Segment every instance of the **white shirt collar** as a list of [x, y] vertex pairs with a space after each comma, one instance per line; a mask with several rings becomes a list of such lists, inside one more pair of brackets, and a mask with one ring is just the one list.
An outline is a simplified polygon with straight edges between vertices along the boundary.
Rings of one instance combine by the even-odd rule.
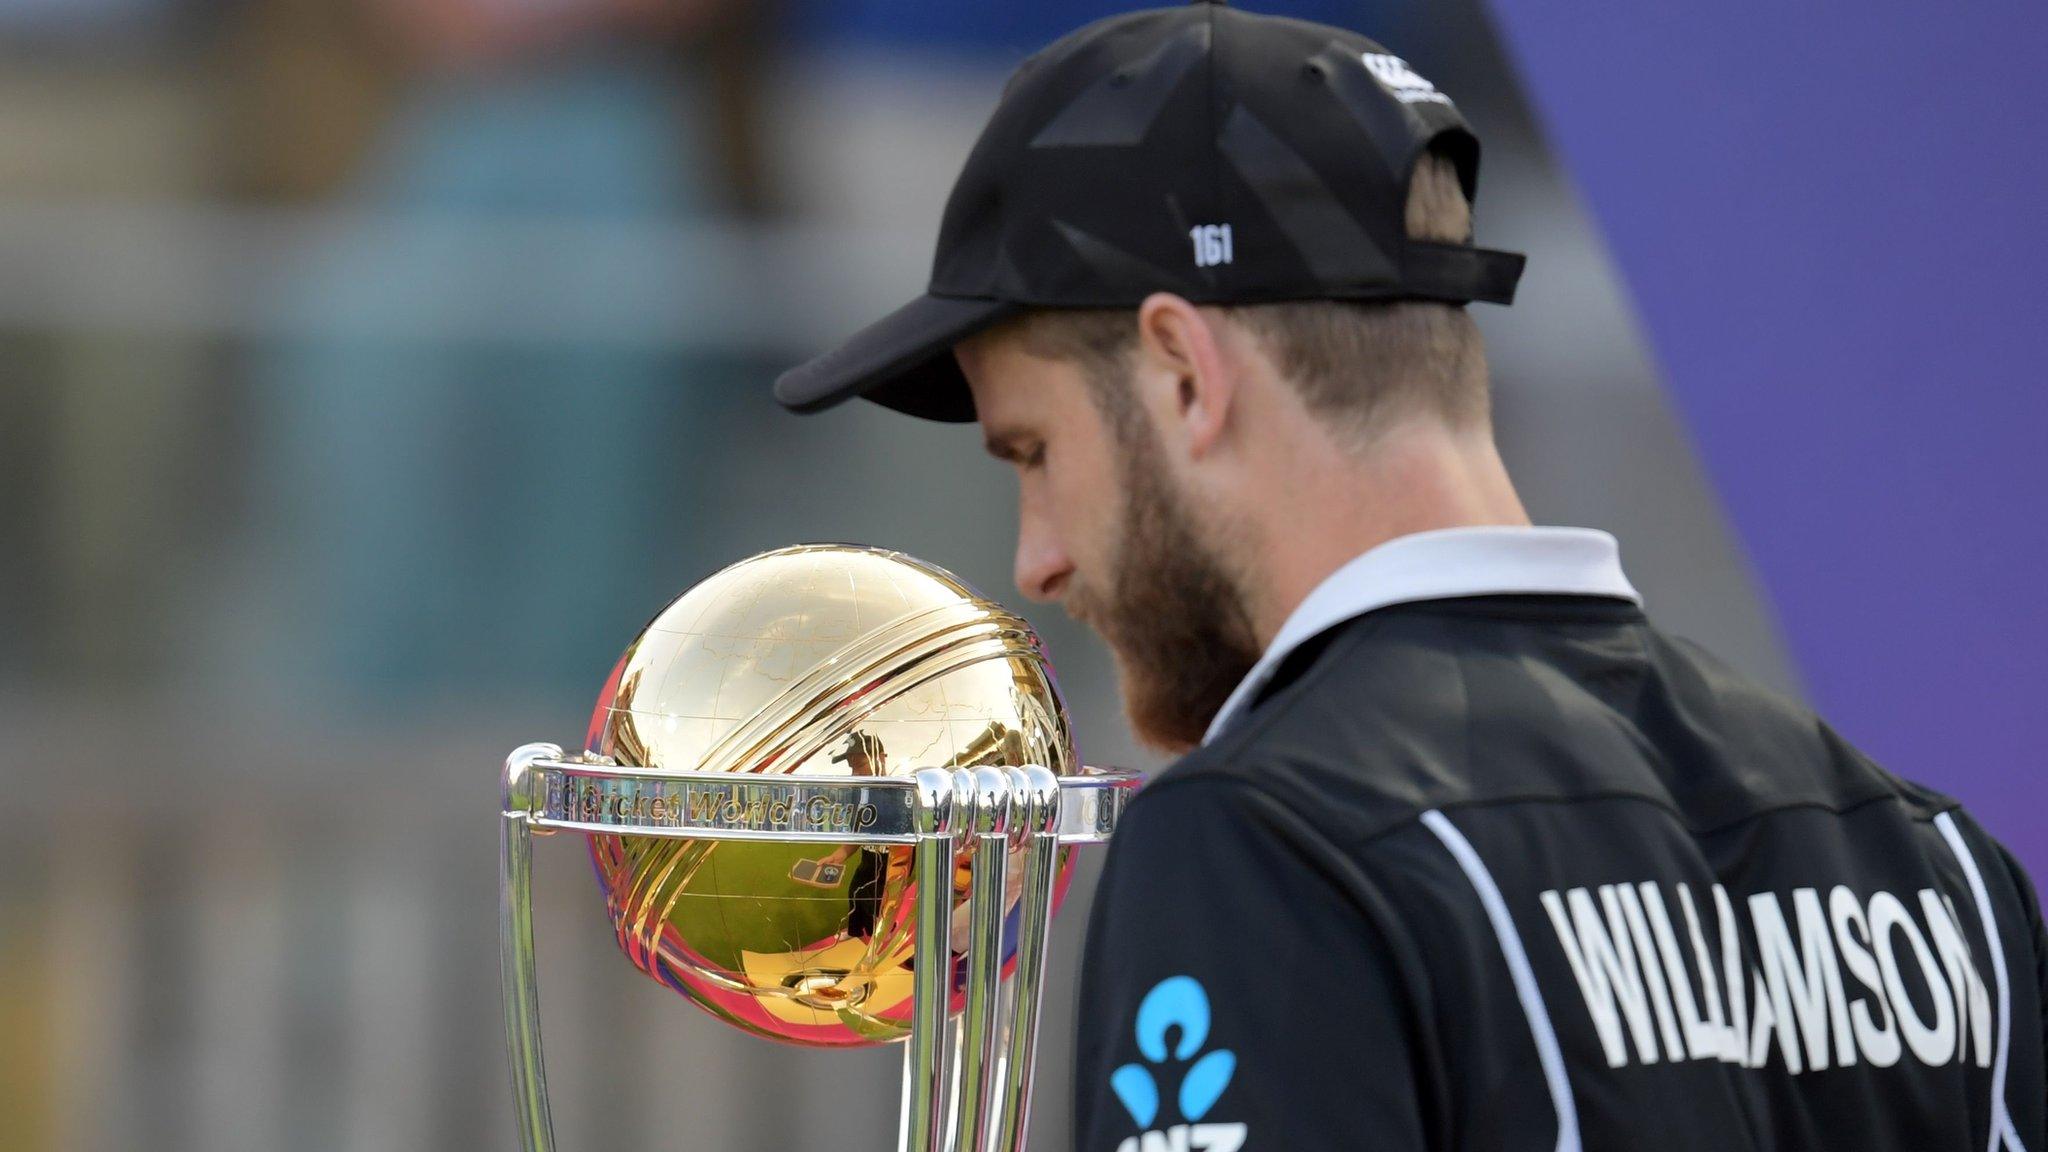
[[1285, 621], [1269, 647], [1216, 713], [1202, 741], [1212, 743], [1249, 705], [1287, 656], [1302, 644], [1335, 625], [1383, 607], [1418, 601], [1497, 594], [1573, 594], [1622, 598], [1638, 603], [1642, 600], [1621, 569], [1616, 538], [1603, 531], [1579, 528], [1486, 526], [1433, 530], [1399, 537], [1376, 546], [1340, 567], [1309, 593]]

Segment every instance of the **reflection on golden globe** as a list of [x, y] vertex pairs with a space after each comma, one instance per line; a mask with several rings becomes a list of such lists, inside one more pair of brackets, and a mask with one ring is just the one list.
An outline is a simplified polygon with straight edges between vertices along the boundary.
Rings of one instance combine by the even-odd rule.
[[[945, 571], [899, 553], [848, 545], [804, 545], [761, 554], [720, 571], [669, 604], [627, 649], [597, 703], [588, 751], [632, 767], [762, 774], [881, 775], [932, 767], [1042, 765], [1063, 776], [1076, 770], [1066, 718], [1039, 641], [1028, 625]], [[620, 945], [638, 968], [732, 1024], [771, 1038], [818, 1046], [851, 1046], [901, 1039], [910, 1025], [915, 908], [910, 849], [785, 842], [712, 841], [592, 835], [589, 844]], [[955, 941], [966, 940], [965, 854], [955, 878]], [[1002, 943], [1007, 964], [1016, 942], [1013, 914]], [[960, 1008], [962, 968], [956, 955], [952, 1009]], [[1009, 874], [1021, 883], [1022, 852], [1014, 849]], [[1056, 891], [1063, 893], [1067, 877], [1063, 854]]]

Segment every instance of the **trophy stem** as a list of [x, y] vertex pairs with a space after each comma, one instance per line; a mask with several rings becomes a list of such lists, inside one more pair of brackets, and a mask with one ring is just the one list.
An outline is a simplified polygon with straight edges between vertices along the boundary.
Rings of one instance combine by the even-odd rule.
[[1025, 808], [1019, 825], [1028, 831], [1019, 909], [1019, 936], [1011, 999], [1007, 1050], [1001, 1062], [1002, 1083], [993, 1146], [997, 1152], [1023, 1152], [1027, 1138], [1035, 1056], [1041, 1013], [1042, 991], [1048, 955], [1049, 931], [1060, 847], [1055, 827], [1060, 798], [1058, 778], [1041, 767], [1013, 770], [1023, 777], [1018, 793]]
[[955, 1146], [962, 1152], [986, 1152], [993, 1137], [995, 1059], [998, 1047], [1001, 1003], [999, 995], [1003, 957], [1002, 940], [1010, 844], [1007, 836], [1012, 790], [1008, 774], [997, 768], [982, 768], [963, 774], [962, 785], [972, 782], [974, 802], [969, 808], [976, 837], [971, 874], [966, 1002], [962, 1025], [962, 1082], [959, 1098], [960, 1134]]
[[914, 876], [916, 891], [912, 1024], [906, 1061], [908, 1113], [903, 1146], [911, 1152], [947, 1152], [947, 1028], [953, 967], [952, 933], [953, 877], [956, 837], [952, 817], [954, 791], [951, 773], [930, 768], [917, 773], [921, 837], [914, 846]]
[[525, 1152], [553, 1152], [554, 1145], [543, 1058], [532, 913], [532, 850], [530, 768], [535, 762], [559, 760], [563, 751], [555, 745], [537, 744], [518, 748], [505, 763], [504, 806], [501, 823], [500, 922], [501, 975], [516, 1121]]

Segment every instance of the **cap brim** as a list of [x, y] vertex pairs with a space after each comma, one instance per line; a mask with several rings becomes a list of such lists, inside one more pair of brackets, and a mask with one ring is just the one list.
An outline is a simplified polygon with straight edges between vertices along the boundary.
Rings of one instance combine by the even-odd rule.
[[906, 414], [947, 422], [971, 422], [976, 418], [971, 394], [950, 350], [955, 343], [1023, 310], [1012, 302], [924, 295], [850, 337], [839, 346], [780, 375], [773, 389], [778, 402], [798, 413], [817, 412], [858, 395]]

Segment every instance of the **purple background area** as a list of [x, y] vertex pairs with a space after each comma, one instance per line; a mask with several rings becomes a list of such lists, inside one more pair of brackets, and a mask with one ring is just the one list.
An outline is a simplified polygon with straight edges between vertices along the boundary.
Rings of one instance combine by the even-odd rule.
[[2048, 418], [2041, 378], [2048, 350], [2048, 4], [2009, 2], [1938, 6], [1874, 3], [1611, 4], [1576, 0], [1491, 0], [1496, 19], [1540, 117], [1618, 260], [1680, 411], [1757, 569], [1816, 705], [1843, 733], [1896, 771], [1958, 796], [2039, 875], [2048, 875], [2040, 728], [2048, 677], [2042, 441]]

